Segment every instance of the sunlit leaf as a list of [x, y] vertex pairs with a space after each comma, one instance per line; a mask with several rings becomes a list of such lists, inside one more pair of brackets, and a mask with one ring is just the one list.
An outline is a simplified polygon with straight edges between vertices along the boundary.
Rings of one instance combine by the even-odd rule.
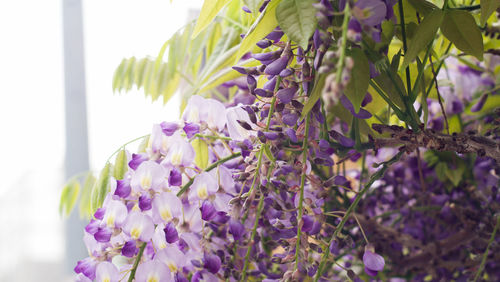
[[302, 48], [306, 49], [308, 44], [309, 39], [314, 33], [316, 26], [316, 9], [313, 5], [315, 1], [311, 0], [283, 0], [276, 9], [276, 18], [280, 27], [283, 31], [290, 39], [299, 44]]
[[403, 69], [407, 67], [418, 55], [418, 54], [428, 46], [434, 38], [443, 20], [443, 12], [438, 9], [433, 11], [427, 15], [418, 27], [415, 34], [410, 43], [407, 51], [404, 56], [404, 60], [401, 68]]
[[227, 3], [232, 0], [205, 0], [201, 9], [201, 12], [196, 23], [193, 34], [190, 36], [193, 38], [195, 37], [209, 25], [219, 12]]
[[191, 142], [192, 147], [194, 148], [195, 154], [195, 162], [198, 167], [202, 169], [205, 169], [208, 165], [209, 152], [208, 151], [208, 145], [204, 140], [197, 138]]
[[113, 173], [113, 175], [116, 180], [120, 180], [124, 178], [123, 177], [128, 168], [128, 162], [126, 150], [122, 149], [117, 154], [115, 159], [115, 163]]
[[94, 212], [99, 208], [101, 207], [106, 195], [108, 191], [108, 187], [109, 179], [110, 175], [111, 165], [110, 163], [107, 163], [100, 173], [99, 177], [95, 183], [92, 189], [91, 198], [91, 211]]
[[73, 179], [66, 183], [61, 194], [61, 196], [59, 206], [59, 212], [62, 216], [66, 217], [69, 216], [78, 198], [80, 190], [80, 182], [75, 179]]
[[81, 218], [90, 218], [91, 214], [92, 214], [91, 205], [91, 195], [93, 187], [95, 184], [96, 179], [93, 174], [89, 172], [86, 177], [84, 181], [83, 187], [81, 191], [81, 195], [79, 205], [79, 214]]
[[281, 0], [272, 0], [266, 7], [255, 21], [246, 34], [244, 38], [240, 44], [239, 49], [236, 56], [236, 60], [239, 60], [242, 56], [253, 48], [257, 42], [266, 36], [276, 28], [278, 24], [276, 17], [276, 9]]

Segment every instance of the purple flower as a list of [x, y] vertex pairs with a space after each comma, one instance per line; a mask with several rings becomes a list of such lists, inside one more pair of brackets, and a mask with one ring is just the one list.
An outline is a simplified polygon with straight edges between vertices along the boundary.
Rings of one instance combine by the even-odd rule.
[[162, 122], [160, 125], [161, 128], [163, 133], [168, 136], [172, 136], [179, 127], [180, 126], [176, 123], [170, 122]]
[[358, 113], [355, 112], [354, 107], [347, 97], [344, 95], [343, 94], [340, 98], [341, 103], [346, 109], [350, 111], [352, 115], [358, 118], [363, 119], [367, 119], [372, 117], [371, 113], [361, 108], [360, 108]]
[[235, 241], [241, 239], [241, 238], [245, 232], [245, 228], [243, 224], [241, 222], [234, 220], [230, 220], [229, 225], [229, 233], [234, 236], [233, 237]]
[[271, 63], [265, 68], [264, 72], [269, 75], [279, 75], [281, 71], [283, 71], [286, 67], [288, 64], [288, 60], [290, 59], [286, 56], [283, 56]]
[[132, 240], [130, 240], [125, 243], [122, 248], [122, 255], [126, 257], [133, 257], [138, 253], [138, 249], [136, 245], [136, 241]]
[[290, 103], [298, 89], [296, 86], [292, 86], [294, 87], [285, 88], [277, 91], [276, 95], [279, 100], [283, 103], [286, 104]]
[[192, 123], [186, 122], [184, 127], [183, 128], [183, 129], [186, 134], [188, 138], [192, 138], [195, 134], [199, 133], [200, 127], [198, 124], [194, 123]]
[[135, 278], [135, 281], [139, 282], [160, 281], [172, 281], [171, 273], [168, 267], [163, 263], [155, 259], [156, 260], [147, 261], [142, 263], [138, 266]]
[[97, 242], [105, 243], [109, 242], [112, 235], [112, 231], [109, 229], [105, 227], [99, 227], [96, 233], [94, 233], [94, 237]]
[[132, 160], [130, 160], [128, 164], [131, 169], [136, 170], [139, 165], [143, 162], [147, 160], [148, 160], [148, 156], [145, 154], [132, 154]]
[[127, 234], [133, 239], [135, 240], [139, 239], [144, 242], [148, 242], [153, 235], [154, 231], [154, 224], [152, 220], [149, 216], [136, 211], [132, 211], [128, 216], [126, 221], [123, 227], [123, 231]]
[[142, 211], [146, 211], [151, 209], [152, 207], [152, 199], [147, 195], [141, 195], [139, 198], [139, 207], [141, 210]]
[[365, 271], [368, 275], [372, 276], [376, 276], [378, 272], [383, 270], [384, 269], [385, 261], [383, 257], [371, 251], [369, 246], [368, 246], [366, 247], [365, 248], [365, 252], [363, 256], [363, 262], [365, 266]]
[[173, 169], [170, 171], [170, 175], [168, 181], [170, 186], [181, 186], [182, 184], [182, 175], [177, 169]]
[[117, 183], [116, 188], [114, 194], [115, 195], [119, 196], [121, 198], [125, 198], [129, 196], [131, 191], [130, 180], [129, 178], [125, 178], [122, 180], [117, 180]]
[[384, 2], [380, 0], [360, 0], [356, 2], [355, 6], [352, 11], [355, 18], [356, 18], [364, 24], [370, 26], [374, 26], [380, 24], [385, 18], [387, 10], [386, 6]]
[[203, 220], [208, 221], [214, 218], [217, 212], [215, 208], [210, 201], [204, 201], [202, 204], [201, 208], [200, 206], [201, 215]]
[[213, 254], [206, 253], [205, 252], [203, 261], [204, 263], [204, 268], [208, 270], [210, 272], [214, 274], [218, 272], [221, 266], [221, 260], [218, 256]]
[[128, 212], [127, 208], [123, 202], [114, 200], [112, 200], [107, 203], [107, 207], [102, 220], [109, 228], [120, 227], [121, 227], [124, 222], [126, 219]]
[[175, 135], [170, 138], [171, 145], [169, 146], [167, 154], [162, 162], [162, 164], [177, 166], [181, 165], [184, 166], [190, 166], [194, 160], [195, 154], [194, 150], [190, 143], [183, 138], [179, 135]]
[[84, 259], [77, 262], [77, 264], [74, 269], [75, 273], [80, 273], [92, 280], [94, 280], [96, 276], [96, 271], [97, 261], [90, 257]]
[[99, 281], [118, 281], [120, 278], [119, 272], [116, 266], [110, 262], [105, 261], [98, 264], [96, 270], [96, 280]]
[[169, 222], [175, 218], [179, 218], [182, 214], [182, 203], [180, 199], [174, 194], [170, 192], [162, 192], [154, 198], [152, 206], [153, 217], [154, 223]]
[[172, 222], [169, 222], [165, 227], [163, 230], [165, 234], [165, 238], [166, 242], [170, 243], [175, 243], [179, 239], [177, 230]]
[[219, 188], [218, 182], [213, 176], [206, 172], [203, 172], [196, 176], [190, 188], [189, 192], [188, 197], [190, 201], [197, 199], [203, 200], [207, 199], [210, 195], [215, 194]]
[[158, 190], [165, 186], [166, 170], [162, 166], [157, 163], [153, 161], [146, 161], [141, 164], [132, 176], [130, 184], [134, 191], [149, 190], [149, 189]]

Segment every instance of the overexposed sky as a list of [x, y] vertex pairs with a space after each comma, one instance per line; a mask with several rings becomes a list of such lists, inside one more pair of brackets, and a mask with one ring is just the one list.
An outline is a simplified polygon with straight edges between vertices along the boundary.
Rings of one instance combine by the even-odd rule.
[[[64, 180], [64, 95], [62, 33], [62, 0], [39, 1], [35, 0], [18, 0], [14, 1], [0, 1], [0, 146], [1, 150], [0, 173], [0, 246], [0, 281], [40, 281], [40, 271], [54, 272], [63, 259], [64, 251], [63, 221], [57, 213], [59, 196]], [[112, 93], [111, 85], [113, 73], [123, 57], [148, 55], [155, 56], [163, 44], [175, 31], [186, 23], [189, 9], [200, 9], [202, 0], [151, 0], [84, 0], [83, 4], [88, 122], [89, 134], [90, 164], [94, 170], [99, 170], [110, 154], [127, 141], [150, 132], [153, 123], [176, 119], [178, 114], [176, 98], [165, 108], [161, 102], [150, 103], [142, 93], [135, 91], [119, 95]], [[46, 276], [44, 281], [55, 281]]]

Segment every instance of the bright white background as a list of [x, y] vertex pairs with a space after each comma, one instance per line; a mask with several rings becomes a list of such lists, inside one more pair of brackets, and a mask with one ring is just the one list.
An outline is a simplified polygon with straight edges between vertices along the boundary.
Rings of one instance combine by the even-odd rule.
[[[0, 281], [61, 281], [65, 279], [62, 267], [64, 252], [63, 221], [57, 213], [59, 194], [64, 181], [64, 95], [62, 33], [62, 1], [17, 0], [0, 2], [0, 213]], [[147, 0], [83, 0], [83, 6], [90, 163], [94, 170], [100, 169], [109, 155], [124, 143], [149, 132], [153, 123], [175, 119], [178, 115], [178, 100], [174, 99], [165, 108], [160, 101], [153, 103], [137, 91], [119, 95], [111, 92], [111, 81], [113, 72], [123, 57], [156, 55], [164, 41], [188, 20], [189, 9], [200, 9], [202, 0]]]

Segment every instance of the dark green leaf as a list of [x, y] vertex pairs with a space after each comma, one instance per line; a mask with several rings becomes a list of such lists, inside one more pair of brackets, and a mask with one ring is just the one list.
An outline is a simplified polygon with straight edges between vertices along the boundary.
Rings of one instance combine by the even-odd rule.
[[278, 6], [276, 10], [276, 18], [280, 27], [289, 38], [304, 48], [307, 48], [308, 42], [315, 30], [316, 26], [316, 8], [312, 5], [316, 2], [312, 0], [283, 0]]
[[488, 19], [492, 13], [500, 7], [500, 1], [498, 0], [481, 0], [480, 3], [481, 10], [481, 14], [480, 25], [483, 26], [485, 25]]
[[370, 77], [369, 62], [364, 53], [361, 49], [357, 48], [353, 48], [348, 55], [354, 60], [354, 64], [349, 82], [346, 87], [345, 92], [346, 95], [353, 105], [356, 112], [358, 112], [361, 106], [361, 104], [366, 94], [368, 88]]
[[302, 111], [302, 118], [303, 118], [308, 114], [320, 97], [324, 86], [325, 84], [326, 74], [321, 74], [317, 79], [315, 82], [312, 92], [310, 96], [307, 100]]
[[482, 35], [473, 17], [469, 12], [460, 10], [447, 10], [444, 16], [444, 20], [441, 25], [441, 30], [444, 36], [449, 40], [460, 50], [466, 53], [474, 56], [480, 60], [482, 60], [484, 51]]
[[408, 0], [409, 3], [421, 14], [425, 16], [434, 10], [438, 9], [438, 7], [432, 3], [425, 0]]

